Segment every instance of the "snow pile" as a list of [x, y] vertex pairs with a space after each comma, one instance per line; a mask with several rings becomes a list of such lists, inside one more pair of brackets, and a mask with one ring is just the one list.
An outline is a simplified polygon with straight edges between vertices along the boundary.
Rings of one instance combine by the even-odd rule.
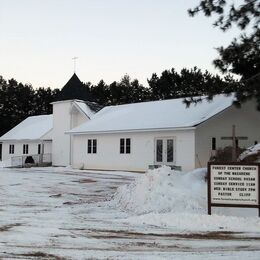
[[251, 232], [255, 232], [260, 229], [260, 221], [257, 215], [257, 209], [223, 208], [213, 208], [213, 215], [207, 215], [207, 184], [205, 178], [207, 169], [199, 169], [189, 172], [180, 172], [171, 170], [169, 167], [163, 167], [158, 169], [149, 171], [146, 174], [136, 177], [135, 181], [127, 185], [119, 187], [111, 202], [113, 206], [125, 211], [127, 215], [121, 219], [115, 219], [128, 225], [143, 227], [148, 226], [170, 228], [172, 232], [195, 232], [218, 231]]
[[242, 161], [248, 157], [254, 155], [258, 155], [260, 152], [260, 144], [256, 144], [256, 145], [250, 147], [246, 150], [239, 156], [239, 160]]
[[138, 214], [153, 212], [158, 213], [173, 212], [206, 213], [206, 195], [207, 193], [206, 188], [207, 186], [205, 180], [206, 169], [199, 169], [186, 173], [172, 170], [168, 167], [165, 166], [154, 170], [150, 170], [143, 175], [139, 176], [130, 184], [119, 187], [112, 201], [118, 208]]

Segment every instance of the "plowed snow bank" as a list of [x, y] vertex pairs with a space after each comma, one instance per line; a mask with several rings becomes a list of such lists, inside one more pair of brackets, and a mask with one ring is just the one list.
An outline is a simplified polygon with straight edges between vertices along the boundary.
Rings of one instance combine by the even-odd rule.
[[164, 212], [185, 212], [202, 213], [206, 212], [206, 184], [205, 179], [206, 169], [199, 169], [186, 173], [172, 170], [168, 167], [163, 167], [158, 169], [149, 171], [143, 175], [137, 177], [135, 181], [129, 185], [125, 185], [119, 188], [114, 197], [113, 202], [122, 209], [139, 214], [153, 212], [161, 213]]

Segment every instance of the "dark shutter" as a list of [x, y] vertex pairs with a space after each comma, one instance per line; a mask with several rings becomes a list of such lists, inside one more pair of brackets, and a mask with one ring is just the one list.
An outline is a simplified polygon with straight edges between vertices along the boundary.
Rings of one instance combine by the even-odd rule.
[[216, 150], [216, 138], [214, 136], [212, 139], [212, 150]]
[[97, 140], [95, 139], [93, 139], [93, 153], [97, 153]]
[[126, 138], [126, 154], [130, 154], [131, 150], [131, 139], [130, 138]]
[[120, 153], [123, 154], [125, 149], [125, 139], [121, 138], [120, 141]]
[[92, 146], [92, 142], [91, 141], [93, 140], [89, 139], [88, 140], [88, 152], [90, 155], [92, 148], [91, 150]]

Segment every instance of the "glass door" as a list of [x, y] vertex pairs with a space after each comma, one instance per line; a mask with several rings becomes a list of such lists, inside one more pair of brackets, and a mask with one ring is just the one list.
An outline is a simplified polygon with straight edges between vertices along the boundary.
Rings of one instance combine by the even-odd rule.
[[170, 165], [174, 164], [174, 138], [172, 137], [170, 138], [166, 137], [168, 138], [163, 137], [165, 138], [156, 138], [155, 141], [155, 164], [162, 165]]

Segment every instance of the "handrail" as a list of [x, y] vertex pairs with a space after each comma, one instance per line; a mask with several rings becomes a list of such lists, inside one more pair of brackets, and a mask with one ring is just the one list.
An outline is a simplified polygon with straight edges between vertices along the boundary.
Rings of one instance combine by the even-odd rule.
[[51, 163], [52, 161], [52, 154], [50, 153], [46, 153], [48, 154], [30, 154], [18, 156], [15, 156], [11, 157], [11, 166], [14, 167], [23, 167], [29, 163], [26, 163], [26, 159], [29, 157], [32, 157], [34, 163], [30, 163], [31, 164], [36, 165], [44, 163]]

